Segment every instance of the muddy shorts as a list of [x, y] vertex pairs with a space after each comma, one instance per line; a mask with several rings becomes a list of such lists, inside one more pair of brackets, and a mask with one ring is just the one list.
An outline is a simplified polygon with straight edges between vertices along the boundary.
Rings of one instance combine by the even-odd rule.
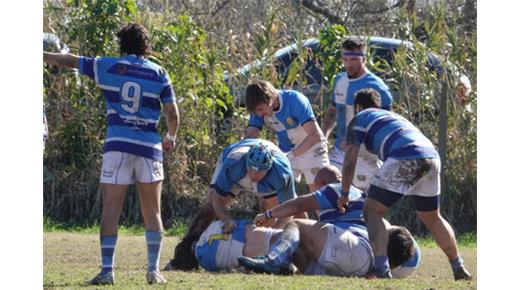
[[375, 199], [389, 207], [403, 196], [412, 196], [417, 210], [420, 211], [428, 211], [437, 209], [439, 204], [440, 188], [440, 159], [423, 158], [408, 160], [397, 160], [392, 158], [388, 158], [374, 176], [371, 181], [371, 185], [368, 191], [368, 196]]

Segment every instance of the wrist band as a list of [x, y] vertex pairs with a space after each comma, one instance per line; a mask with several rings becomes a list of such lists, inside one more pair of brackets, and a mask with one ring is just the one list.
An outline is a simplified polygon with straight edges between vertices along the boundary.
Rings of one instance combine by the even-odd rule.
[[272, 216], [272, 212], [271, 210], [267, 210], [264, 214], [267, 219], [271, 219], [273, 218]]
[[170, 132], [167, 132], [166, 137], [169, 141], [174, 142], [176, 141], [176, 135], [172, 136], [168, 133]]

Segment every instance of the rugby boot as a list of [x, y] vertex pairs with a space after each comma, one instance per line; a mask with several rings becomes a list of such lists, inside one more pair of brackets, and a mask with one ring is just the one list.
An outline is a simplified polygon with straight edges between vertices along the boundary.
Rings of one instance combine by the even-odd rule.
[[244, 266], [247, 270], [251, 270], [256, 273], [263, 273], [283, 275], [290, 275], [294, 274], [294, 269], [287, 265], [279, 265], [270, 259], [266, 256], [253, 257], [239, 256], [238, 259], [239, 265]]
[[105, 273], [101, 272], [98, 274], [91, 280], [86, 283], [89, 285], [112, 285], [114, 284], [115, 276], [113, 271], [110, 271]]
[[158, 270], [154, 271], [151, 271], [147, 272], [146, 277], [147, 283], [150, 284], [163, 284], [167, 283], [167, 280], [162, 276]]
[[473, 278], [471, 274], [466, 270], [464, 266], [462, 266], [457, 268], [453, 271], [454, 279], [457, 280], [470, 280]]

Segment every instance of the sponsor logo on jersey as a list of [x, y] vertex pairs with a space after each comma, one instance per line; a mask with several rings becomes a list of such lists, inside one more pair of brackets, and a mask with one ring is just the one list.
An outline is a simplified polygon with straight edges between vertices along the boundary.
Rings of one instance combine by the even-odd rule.
[[117, 73], [122, 74], [126, 74], [128, 73], [128, 69], [126, 65], [119, 64], [116, 68], [117, 72]]
[[296, 122], [295, 120], [290, 117], [289, 116], [286, 120], [286, 122], [288, 125], [293, 126]]

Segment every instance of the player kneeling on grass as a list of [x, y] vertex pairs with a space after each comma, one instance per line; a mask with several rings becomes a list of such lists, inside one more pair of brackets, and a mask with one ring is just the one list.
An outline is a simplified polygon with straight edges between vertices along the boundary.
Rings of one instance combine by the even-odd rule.
[[[209, 187], [206, 199], [191, 224], [188, 232], [174, 250], [174, 258], [166, 265], [165, 270], [190, 270], [197, 267], [197, 262], [191, 250], [192, 245], [198, 240], [201, 234], [215, 218], [221, 220], [224, 233], [231, 233], [237, 227], [236, 222], [232, 218], [227, 207], [241, 191], [248, 191], [262, 198], [261, 205], [264, 210], [271, 208], [276, 205], [296, 197], [293, 176], [289, 161], [276, 145], [269, 141], [258, 139], [246, 139], [225, 147], [217, 162], [216, 168]], [[272, 226], [281, 228], [285, 223], [281, 218]]]
[[[129, 185], [136, 183], [140, 195], [139, 199], [146, 232], [145, 236], [147, 245], [148, 263], [146, 279], [149, 284], [167, 283], [158, 270], [163, 228], [160, 209], [161, 189], [163, 177], [163, 150], [168, 151], [174, 148], [179, 118], [175, 97], [168, 75], [163, 68], [147, 59], [151, 52], [148, 30], [140, 24], [128, 24], [118, 31], [121, 57], [107, 57], [95, 58], [65, 54], [44, 52], [44, 62], [56, 65], [79, 69], [80, 73], [88, 76], [101, 88], [106, 99], [107, 119], [108, 123], [100, 179], [103, 205], [100, 227], [100, 235], [102, 271], [88, 283], [96, 285], [105, 284], [114, 284], [114, 255], [118, 230], [118, 222], [122, 209], [125, 194]], [[168, 131], [163, 139], [157, 129], [162, 105], [166, 115]]]
[[[328, 184], [316, 192], [298, 197], [256, 216], [254, 221], [256, 225], [261, 225], [273, 218], [289, 216], [302, 211], [319, 210], [320, 222], [306, 219], [295, 219], [286, 225], [279, 239], [270, 248], [267, 255], [251, 258], [244, 255], [238, 258], [240, 265], [255, 272], [281, 274], [290, 273], [290, 263], [294, 263], [302, 273], [308, 274], [364, 277], [373, 266], [373, 256], [362, 214], [364, 202], [364, 194], [352, 186], [349, 194], [351, 200], [346, 211], [341, 213], [336, 207], [336, 203], [341, 194], [341, 176], [338, 169], [329, 165], [319, 171], [316, 177], [316, 182], [320, 185]], [[407, 229], [403, 227], [392, 226], [386, 223], [389, 240], [389, 258], [393, 267], [397, 269], [396, 275], [404, 277], [411, 274], [412, 270], [418, 267], [420, 254], [419, 249], [413, 238]], [[295, 254], [299, 249], [302, 254]]]

